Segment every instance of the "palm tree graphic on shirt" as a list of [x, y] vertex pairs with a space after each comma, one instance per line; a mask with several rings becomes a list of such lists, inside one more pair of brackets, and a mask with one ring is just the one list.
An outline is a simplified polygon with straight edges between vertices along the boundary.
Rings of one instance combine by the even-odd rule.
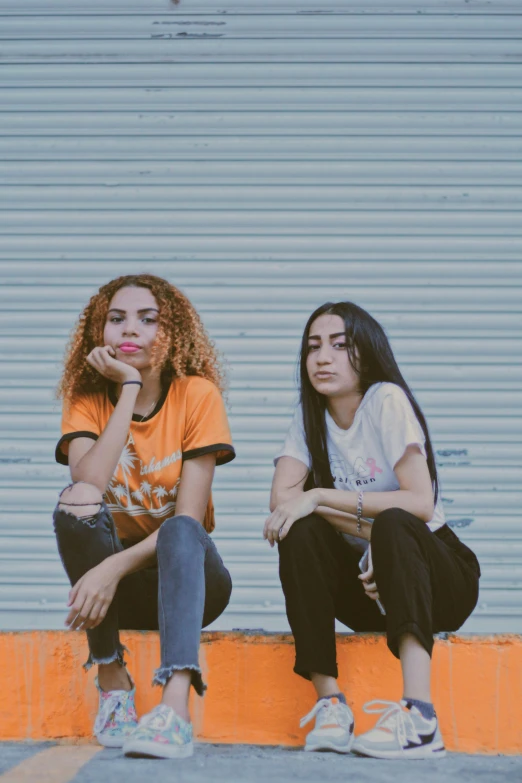
[[151, 484], [147, 481], [142, 481], [141, 485], [140, 486], [140, 491], [142, 492], [143, 496], [147, 496], [150, 500], [152, 488]]
[[110, 488], [115, 497], [116, 497], [118, 501], [122, 499], [122, 497], [126, 496], [126, 491], [124, 486], [120, 484], [117, 484], [117, 485], [113, 487], [111, 486]]
[[153, 493], [156, 497], [157, 500], [161, 502], [161, 499], [167, 496], [168, 494], [166, 488], [160, 485], [161, 486], [158, 486], [153, 489]]
[[173, 487], [168, 493], [170, 497], [171, 497], [175, 500], [177, 497], [178, 490], [180, 483], [180, 479], [178, 479], [176, 483]]
[[175, 501], [180, 480], [178, 479], [174, 486], [170, 491], [163, 485], [154, 485], [146, 479], [142, 480], [138, 488], [132, 489], [129, 483], [137, 462], [142, 463], [136, 452], [132, 448], [134, 442], [131, 436], [122, 451], [116, 472], [107, 490], [113, 495], [116, 502], [116, 507], [124, 508], [131, 512], [133, 516], [147, 510], [153, 511], [152, 504], [153, 498], [158, 503], [154, 513], [164, 513], [175, 508]]
[[128, 478], [132, 470], [137, 459], [137, 456], [130, 451], [128, 443], [123, 449], [118, 464], [122, 474], [125, 485], [126, 492], [127, 506], [128, 509], [133, 507], [130, 490], [129, 489]]

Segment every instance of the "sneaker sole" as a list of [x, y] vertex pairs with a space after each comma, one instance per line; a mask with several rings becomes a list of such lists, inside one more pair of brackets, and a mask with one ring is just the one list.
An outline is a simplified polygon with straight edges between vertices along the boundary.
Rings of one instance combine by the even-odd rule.
[[122, 748], [127, 738], [110, 737], [96, 736], [96, 739], [98, 743], [104, 747], [111, 748]]
[[406, 751], [401, 750], [389, 751], [382, 751], [359, 748], [355, 745], [352, 749], [352, 752], [361, 756], [380, 759], [419, 759], [442, 758], [446, 756], [446, 751], [443, 745], [436, 747], [432, 747], [426, 748], [426, 746], [418, 748], [413, 748]]
[[140, 756], [159, 758], [186, 758], [193, 755], [193, 742], [181, 746], [167, 745], [151, 741], [133, 741], [123, 745], [124, 755], [130, 757], [142, 757]]
[[336, 745], [335, 743], [324, 740], [320, 742], [305, 744], [304, 749], [305, 752], [312, 752], [331, 751], [343, 754], [351, 753], [354, 738], [352, 734], [348, 743], [344, 745]]

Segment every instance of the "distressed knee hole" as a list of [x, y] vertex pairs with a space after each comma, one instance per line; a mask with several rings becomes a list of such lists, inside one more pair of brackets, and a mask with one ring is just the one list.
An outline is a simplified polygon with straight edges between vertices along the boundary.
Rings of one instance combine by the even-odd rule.
[[96, 515], [99, 511], [103, 500], [102, 495], [99, 489], [93, 485], [83, 482], [77, 482], [65, 488], [60, 495], [58, 503], [59, 508], [79, 518], [90, 517]]

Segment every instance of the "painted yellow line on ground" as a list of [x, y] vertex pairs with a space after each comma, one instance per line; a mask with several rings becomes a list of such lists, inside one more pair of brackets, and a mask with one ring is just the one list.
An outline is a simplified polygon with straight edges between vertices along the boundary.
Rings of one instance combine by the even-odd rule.
[[103, 749], [99, 746], [85, 745], [76, 746], [64, 745], [50, 747], [30, 757], [4, 773], [0, 775], [0, 783], [69, 783], [87, 762]]

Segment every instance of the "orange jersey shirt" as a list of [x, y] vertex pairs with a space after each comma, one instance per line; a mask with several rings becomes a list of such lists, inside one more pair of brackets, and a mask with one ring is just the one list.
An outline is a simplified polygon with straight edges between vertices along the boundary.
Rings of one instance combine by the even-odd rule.
[[[209, 453], [215, 453], [217, 466], [231, 461], [235, 455], [223, 399], [219, 391], [212, 382], [196, 375], [174, 380], [164, 392], [153, 412], [142, 421], [140, 416], [133, 416], [127, 442], [120, 457], [116, 470], [104, 496], [113, 517], [120, 538], [135, 542], [144, 538], [159, 528], [163, 521], [175, 514], [176, 501], [183, 461]], [[62, 436], [56, 447], [56, 461], [67, 466], [69, 444], [74, 438], [87, 437], [96, 440], [103, 431], [114, 409], [117, 400], [109, 391], [84, 396], [62, 412]], [[210, 496], [203, 527], [210, 533], [215, 527], [213, 501]]]

